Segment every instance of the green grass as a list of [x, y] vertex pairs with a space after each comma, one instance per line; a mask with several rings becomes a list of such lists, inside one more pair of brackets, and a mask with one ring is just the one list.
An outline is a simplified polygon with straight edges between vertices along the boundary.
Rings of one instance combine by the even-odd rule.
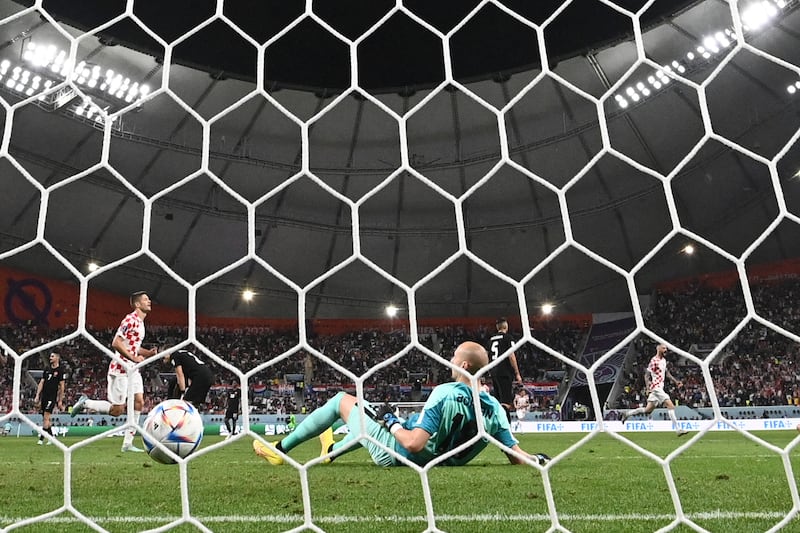
[[[599, 434], [549, 469], [553, 499], [563, 527], [574, 532], [650, 532], [669, 525], [676, 513], [664, 470], [659, 464], [607, 435]], [[670, 464], [683, 509], [698, 525], [710, 531], [748, 533], [770, 529], [792, 510], [790, 486], [780, 456], [736, 433], [708, 433]], [[188, 462], [187, 475], [190, 513], [212, 531], [251, 532], [279, 532], [302, 525], [303, 502], [301, 473], [288, 465], [273, 467], [253, 455], [250, 438], [246, 437]], [[133, 532], [163, 526], [181, 515], [180, 467], [156, 464], [143, 454], [120, 454], [120, 438], [109, 438], [73, 450], [71, 475], [72, 505], [108, 531]], [[491, 446], [466, 468], [435, 468], [427, 475], [438, 529], [454, 532], [478, 533], [546, 531], [551, 525], [543, 476], [534, 468], [509, 465], [502, 452]], [[409, 468], [382, 469], [373, 465], [365, 451], [360, 450], [338, 458], [333, 464], [311, 467], [307, 474], [312, 513], [318, 527], [328, 532], [424, 532], [426, 507], [420, 474]], [[65, 464], [63, 451], [54, 446], [35, 446], [35, 438], [0, 438], [0, 530], [18, 520], [59, 509], [65, 503]], [[522, 448], [556, 455], [578, 441], [583, 435], [528, 435], [521, 435]], [[633, 441], [663, 458], [684, 442], [668, 433], [628, 434]], [[24, 526], [18, 531], [63, 533], [92, 530], [67, 511], [56, 520]], [[793, 432], [757, 432], [757, 436], [782, 448], [798, 435]], [[317, 455], [316, 442], [293, 450], [292, 457], [303, 462]], [[800, 519], [796, 518], [783, 531], [800, 531]], [[791, 465], [796, 473], [800, 451], [791, 451]], [[170, 531], [198, 531], [192, 524], [183, 524]], [[219, 437], [208, 437], [203, 446], [219, 442]], [[69, 446], [80, 440], [72, 437], [63, 441]], [[693, 531], [683, 524], [674, 531]]]

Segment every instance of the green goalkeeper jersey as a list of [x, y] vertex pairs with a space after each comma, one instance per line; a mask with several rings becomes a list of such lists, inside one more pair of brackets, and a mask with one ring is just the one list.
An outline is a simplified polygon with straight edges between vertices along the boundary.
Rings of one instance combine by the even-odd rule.
[[[477, 435], [478, 429], [472, 389], [465, 383], [453, 382], [436, 386], [419, 414], [413, 413], [402, 426], [407, 429], [421, 428], [431, 435], [424, 449], [414, 455], [398, 445], [396, 450], [416, 464], [424, 465], [433, 459], [457, 447]], [[479, 392], [480, 410], [486, 432], [506, 446], [511, 447], [518, 443], [511, 432], [505, 412], [497, 400], [486, 392]], [[451, 466], [465, 465], [487, 446], [488, 440], [483, 437], [439, 464]]]

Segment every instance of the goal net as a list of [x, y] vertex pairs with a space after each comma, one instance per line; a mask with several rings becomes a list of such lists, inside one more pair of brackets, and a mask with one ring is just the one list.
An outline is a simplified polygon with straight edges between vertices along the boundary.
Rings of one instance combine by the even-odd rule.
[[[796, 0], [666, 2], [605, 0], [451, 2], [445, 10], [414, 0], [339, 5], [311, 0], [249, 9], [223, 0], [161, 6], [137, 0], [87, 3], [83, 13], [56, 2], [0, 0], [0, 101], [2, 105], [0, 270], [8, 277], [3, 330], [0, 422], [42, 433], [31, 395], [49, 352], [68, 352], [77, 392], [90, 390], [102, 397], [110, 338], [123, 315], [113, 295], [145, 288], [156, 300], [145, 343], [194, 350], [214, 367], [219, 384], [242, 386], [242, 434], [231, 440], [209, 439], [165, 478], [147, 458], [136, 464], [99, 451], [108, 436], [141, 427], [131, 395], [119, 426], [75, 440], [44, 439], [62, 455], [31, 459], [31, 493], [44, 483], [62, 487], [55, 500], [29, 507], [0, 487], [0, 529], [189, 530], [357, 530], [378, 527], [415, 531], [502, 530], [781, 530], [800, 512], [794, 433], [781, 441], [751, 430], [726, 410], [729, 393], [751, 378], [728, 369], [765, 344], [784, 351], [758, 360], [759, 388], [741, 404], [770, 389], [775, 407], [794, 403], [799, 329], [782, 291], [796, 281], [800, 216], [800, 118], [800, 11]], [[392, 383], [445, 383], [458, 368], [449, 361], [458, 341], [483, 339], [498, 316], [505, 316], [518, 333], [514, 346], [469, 380], [475, 395], [512, 353], [543, 382], [548, 369], [562, 377], [559, 400], [580, 401], [586, 426], [560, 441], [546, 466], [514, 452], [489, 435], [480, 417], [474, 439], [524, 462], [514, 474], [465, 468], [463, 475], [405, 463], [394, 450], [384, 450], [408, 467], [377, 477], [366, 455], [352, 455], [352, 473], [325, 474], [321, 458], [287, 455], [281, 469], [270, 469], [251, 454], [251, 440], [271, 444], [258, 413], [300, 409], [305, 393], [323, 396], [313, 383], [347, 383], [359, 410], [392, 394]], [[646, 402], [636, 385], [659, 343], [668, 346], [671, 367], [690, 405], [678, 407], [689, 434], [674, 442], [641, 440], [618, 416]], [[710, 496], [731, 474], [693, 468], [695, 459], [718, 460], [711, 442], [718, 431], [754, 447], [772, 466], [769, 479], [735, 480], [760, 495], [785, 495], [768, 510]], [[528, 452], [547, 451], [549, 432], [562, 434], [566, 420], [542, 420], [534, 428], [541, 440], [522, 440]], [[623, 478], [586, 493], [598, 477], [625, 471], [634, 462], [645, 495]], [[168, 377], [158, 361], [140, 362], [148, 392]], [[580, 327], [561, 327], [548, 313], [572, 317]], [[273, 386], [287, 388], [281, 404], [263, 392]], [[405, 400], [414, 407], [426, 393], [419, 384]], [[622, 317], [631, 327], [610, 332], [602, 326]], [[666, 418], [634, 420], [678, 431]], [[117, 479], [92, 479], [103, 463]], [[648, 506], [608, 507], [646, 497]], [[387, 305], [398, 317], [374, 321]], [[203, 478], [205, 468], [221, 477], [213, 485]], [[223, 453], [229, 467], [212, 466]]]

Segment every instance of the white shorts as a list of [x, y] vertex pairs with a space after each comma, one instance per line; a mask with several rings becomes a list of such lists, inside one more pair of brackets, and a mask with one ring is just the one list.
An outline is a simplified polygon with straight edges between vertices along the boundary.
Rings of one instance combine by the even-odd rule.
[[651, 391], [648, 397], [647, 401], [654, 404], [658, 406], [671, 399], [669, 396], [663, 389], [659, 390]]
[[140, 372], [134, 372], [129, 374], [113, 375], [108, 375], [107, 394], [108, 401], [113, 405], [122, 405], [127, 403], [128, 385], [129, 377], [132, 384], [132, 394], [143, 394], [143, 381]]
[[525, 409], [519, 409], [516, 411], [517, 419], [519, 420], [523, 420], [525, 417], [527, 413], [527, 410]]

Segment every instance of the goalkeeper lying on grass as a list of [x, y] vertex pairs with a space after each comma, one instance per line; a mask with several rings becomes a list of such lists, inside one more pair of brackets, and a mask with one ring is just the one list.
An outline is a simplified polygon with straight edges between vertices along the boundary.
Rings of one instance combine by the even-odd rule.
[[[388, 404], [376, 411], [370, 404], [365, 405], [365, 430], [368, 435], [410, 462], [422, 466], [467, 442], [478, 433], [478, 429], [469, 377], [453, 369], [452, 376], [455, 382], [440, 384], [434, 388], [420, 413], [414, 414], [406, 421], [399, 419]], [[353, 445], [361, 430], [361, 415], [355, 396], [340, 392], [304, 419], [292, 433], [270, 446], [257, 440], [253, 441], [254, 452], [275, 466], [284, 463], [283, 455], [303, 442], [319, 436], [322, 444], [322, 455], [332, 454], [328, 460], [362, 446], [367, 449], [375, 463], [381, 466], [393, 466], [407, 464], [367, 438]], [[504, 411], [496, 399], [485, 392], [479, 392], [480, 407], [486, 432], [516, 453], [505, 453], [513, 464], [527, 464], [526, 459], [544, 466], [550, 458], [543, 454], [532, 455], [523, 451], [512, 434]], [[485, 348], [475, 342], [465, 342], [457, 347], [451, 360], [454, 365], [469, 374], [474, 374], [489, 363]], [[489, 444], [486, 439], [478, 439], [440, 463], [451, 466], [465, 465]], [[347, 424], [349, 432], [343, 440], [334, 443], [331, 427], [339, 418]]]

